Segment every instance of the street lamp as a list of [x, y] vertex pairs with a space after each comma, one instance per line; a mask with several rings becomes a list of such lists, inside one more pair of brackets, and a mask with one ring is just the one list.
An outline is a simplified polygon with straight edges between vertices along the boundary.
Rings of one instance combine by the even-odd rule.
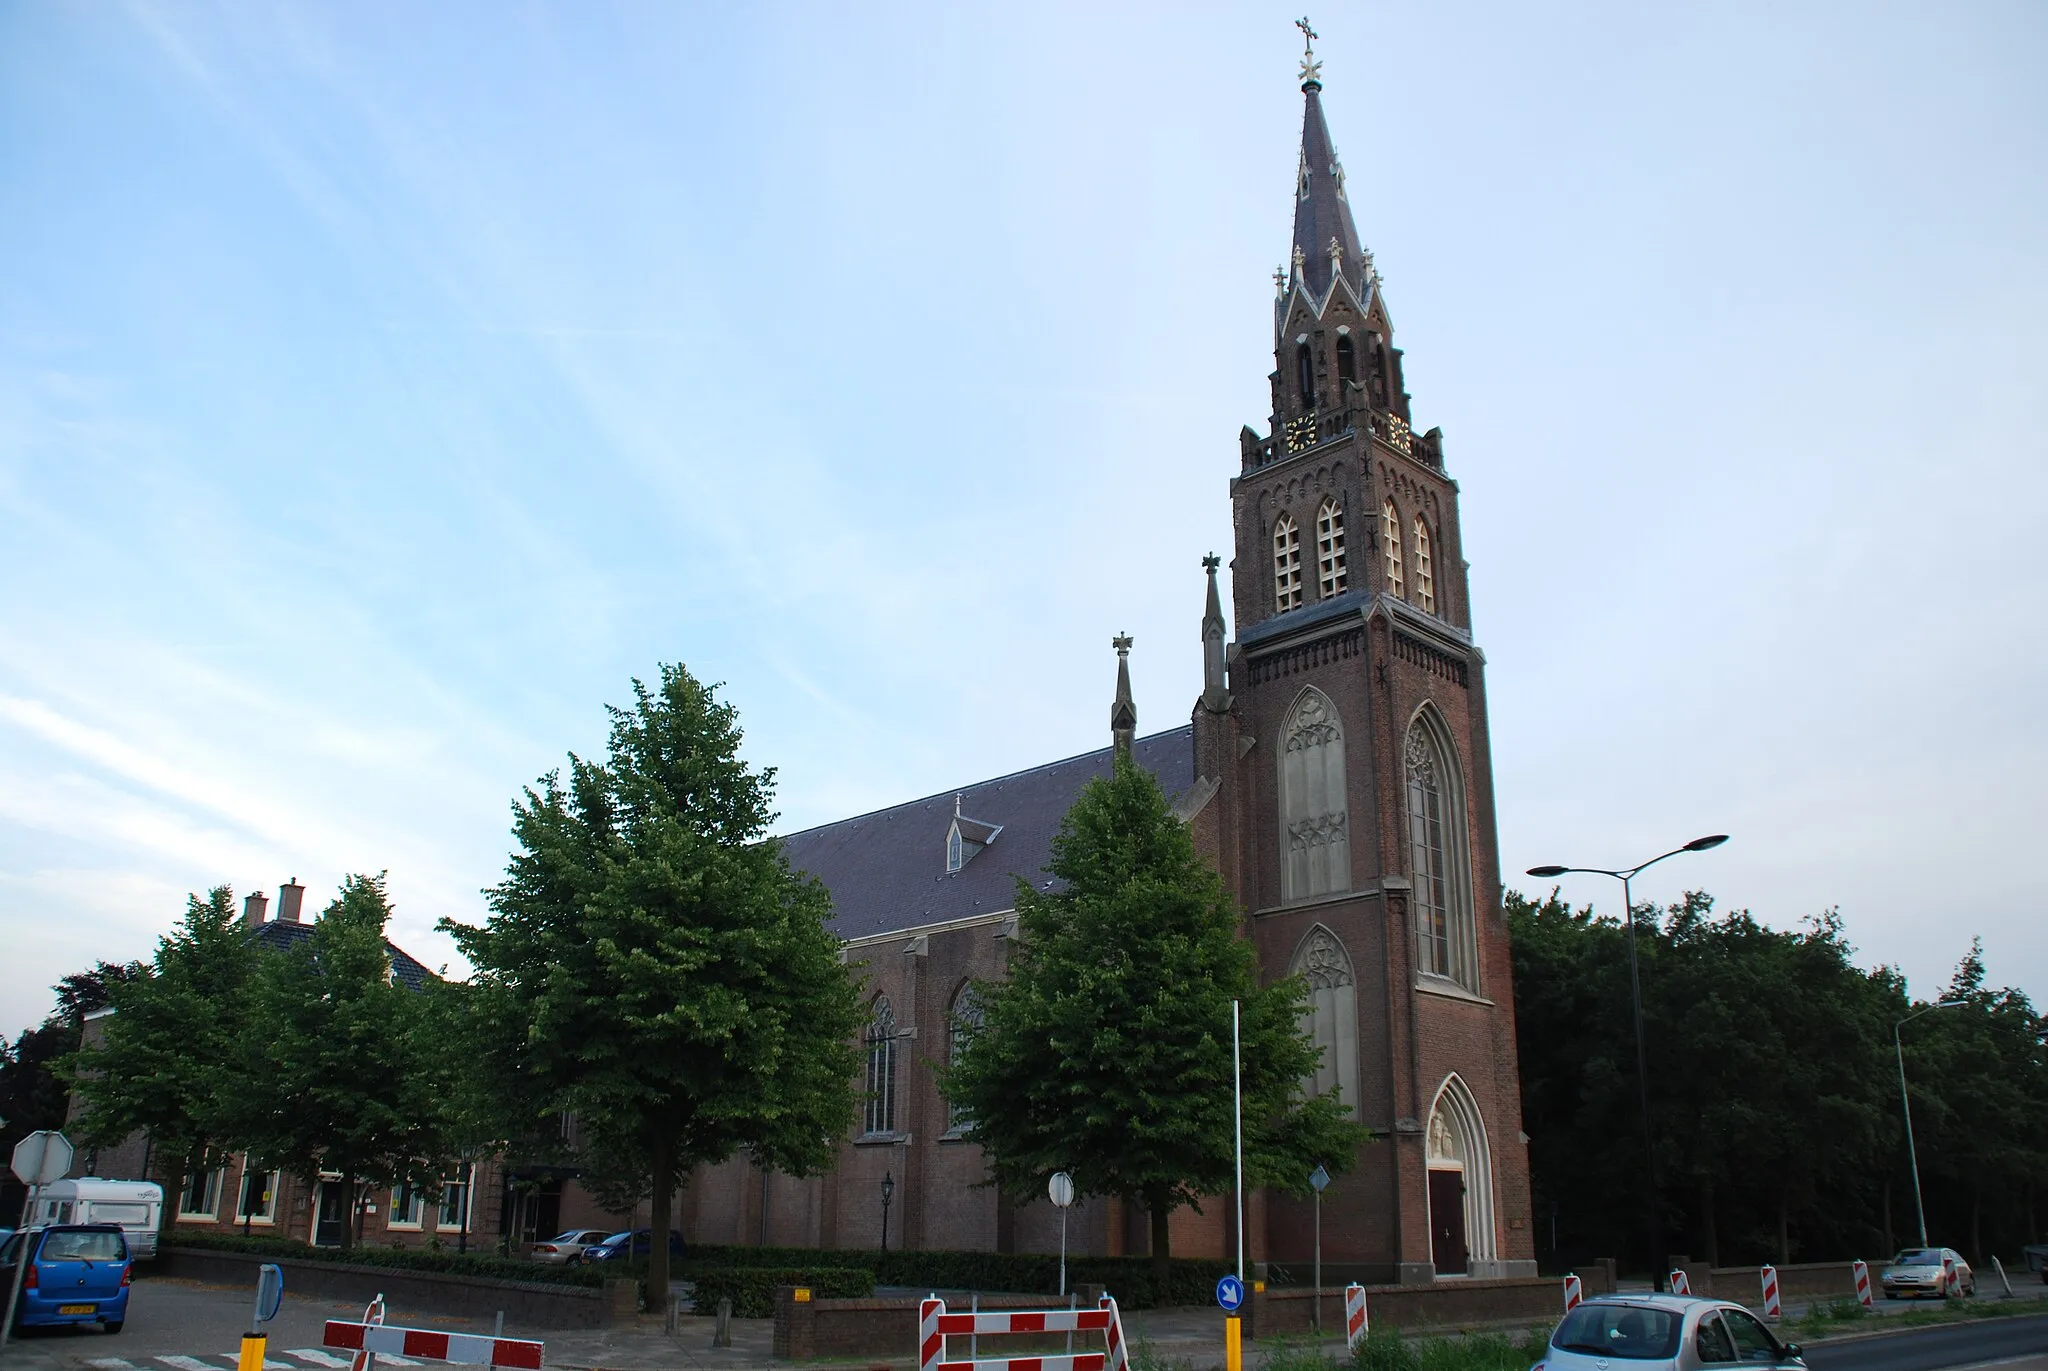
[[1653, 1263], [1653, 1288], [1661, 1292], [1665, 1285], [1666, 1255], [1664, 1249], [1663, 1227], [1657, 1209], [1658, 1184], [1650, 1122], [1645, 1038], [1641, 1002], [1635, 916], [1633, 910], [1631, 884], [1633, 877], [1654, 864], [1683, 853], [1704, 851], [1724, 844], [1730, 835], [1718, 834], [1695, 839], [1680, 847], [1628, 868], [1615, 870], [1552, 865], [1530, 868], [1526, 874], [1541, 878], [1552, 878], [1567, 874], [1602, 874], [1623, 882], [1624, 904], [1628, 936], [1631, 1001], [1638, 1074], [1640, 1117], [1644, 1160], [1645, 1220]]
[[880, 1186], [882, 1207], [881, 1252], [887, 1254], [888, 1221], [889, 1210], [895, 1186], [892, 1172], [886, 1172]]
[[1906, 1080], [1900, 1031], [1905, 1024], [1923, 1015], [1939, 1010], [1965, 1006], [1968, 1002], [1964, 1000], [1941, 1001], [1916, 1011], [1895, 1022], [1894, 1035], [1898, 1065], [1902, 1104], [1912, 1177], [1920, 1247], [1927, 1247], [1928, 1240]]

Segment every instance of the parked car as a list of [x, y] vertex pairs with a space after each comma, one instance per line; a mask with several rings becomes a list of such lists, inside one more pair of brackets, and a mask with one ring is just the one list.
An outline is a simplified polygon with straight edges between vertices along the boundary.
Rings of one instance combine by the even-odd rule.
[[[1974, 1274], [1969, 1265], [1953, 1248], [1908, 1248], [1898, 1253], [1880, 1274], [1885, 1297], [1890, 1299], [1956, 1295], [1965, 1297], [1974, 1294]], [[1953, 1283], [1944, 1268], [1944, 1257], [1953, 1269]]]
[[1596, 1297], [1577, 1306], [1559, 1323], [1544, 1357], [1531, 1371], [1693, 1371], [1697, 1368], [1749, 1363], [1789, 1369], [1806, 1367], [1797, 1343], [1781, 1343], [1763, 1322], [1740, 1304], [1697, 1297], [1647, 1294]]
[[16, 1233], [0, 1248], [0, 1280], [11, 1288], [25, 1251], [28, 1255], [17, 1306], [16, 1328], [99, 1323], [109, 1334], [120, 1332], [126, 1320], [133, 1266], [123, 1229], [117, 1224], [35, 1226]]
[[532, 1260], [545, 1264], [572, 1264], [580, 1261], [585, 1250], [605, 1240], [607, 1233], [601, 1229], [576, 1229], [567, 1231], [547, 1241], [534, 1243], [529, 1254]]
[[[616, 1260], [643, 1259], [651, 1255], [651, 1228], [642, 1228], [613, 1234], [601, 1242], [585, 1248], [581, 1259], [587, 1263], [598, 1263]], [[672, 1261], [682, 1258], [685, 1253], [685, 1244], [679, 1233], [672, 1230], [669, 1235], [669, 1255]]]

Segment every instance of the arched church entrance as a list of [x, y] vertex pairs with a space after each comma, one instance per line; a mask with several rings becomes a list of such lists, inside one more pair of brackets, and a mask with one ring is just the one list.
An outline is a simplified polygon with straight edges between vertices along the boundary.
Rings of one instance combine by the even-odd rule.
[[1494, 1236], [1491, 1158], [1483, 1122], [1472, 1094], [1455, 1073], [1440, 1087], [1426, 1131], [1431, 1257], [1437, 1275], [1492, 1275], [1498, 1267]]

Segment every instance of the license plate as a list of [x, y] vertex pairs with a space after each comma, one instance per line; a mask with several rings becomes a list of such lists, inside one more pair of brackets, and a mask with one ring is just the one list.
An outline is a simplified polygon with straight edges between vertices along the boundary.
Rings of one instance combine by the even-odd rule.
[[59, 1315], [88, 1315], [96, 1312], [96, 1304], [75, 1304], [61, 1305], [58, 1310]]

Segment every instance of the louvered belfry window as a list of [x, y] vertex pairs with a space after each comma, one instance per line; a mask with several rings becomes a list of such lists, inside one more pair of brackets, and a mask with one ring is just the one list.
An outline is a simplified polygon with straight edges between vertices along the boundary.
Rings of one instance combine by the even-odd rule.
[[1342, 508], [1333, 497], [1324, 501], [1319, 511], [1317, 525], [1319, 564], [1319, 590], [1322, 598], [1329, 598], [1343, 592], [1348, 582], [1348, 571]]
[[1413, 526], [1415, 579], [1418, 604], [1425, 612], [1434, 613], [1436, 608], [1433, 581], [1431, 539], [1427, 523], [1421, 515], [1416, 515]]
[[1393, 501], [1389, 498], [1383, 502], [1382, 514], [1385, 573], [1388, 590], [1396, 596], [1405, 598], [1403, 549], [1399, 517]]
[[1283, 612], [1300, 607], [1303, 602], [1300, 538], [1298, 528], [1290, 516], [1282, 515], [1275, 528], [1273, 537], [1276, 611]]

